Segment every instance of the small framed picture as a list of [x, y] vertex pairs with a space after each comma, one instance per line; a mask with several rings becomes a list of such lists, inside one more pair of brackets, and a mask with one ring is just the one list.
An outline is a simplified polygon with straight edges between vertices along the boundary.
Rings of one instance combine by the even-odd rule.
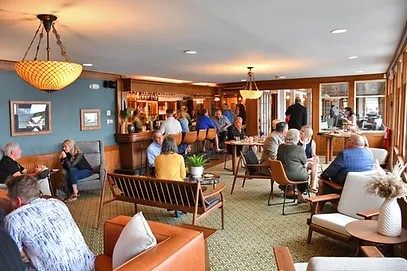
[[101, 127], [100, 113], [100, 109], [82, 109], [80, 110], [81, 116], [81, 130], [93, 130], [100, 129]]
[[47, 101], [10, 101], [10, 126], [11, 136], [22, 136], [29, 135], [46, 134], [51, 133], [51, 102]]

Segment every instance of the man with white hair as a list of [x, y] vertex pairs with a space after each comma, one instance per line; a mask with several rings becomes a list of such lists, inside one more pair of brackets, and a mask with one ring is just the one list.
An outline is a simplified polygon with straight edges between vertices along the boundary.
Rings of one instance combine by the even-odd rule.
[[42, 194], [51, 196], [52, 195], [50, 190], [48, 178], [45, 176], [41, 176], [40, 174], [43, 170], [43, 166], [37, 165], [32, 173], [27, 173], [27, 169], [26, 169], [20, 164], [16, 161], [21, 157], [22, 151], [19, 145], [13, 142], [10, 142], [5, 145], [4, 150], [4, 156], [0, 162], [0, 188], [5, 188], [4, 182], [8, 179], [12, 177], [16, 177], [22, 175], [28, 175], [37, 177], [39, 179], [39, 183]]
[[[305, 152], [301, 146], [297, 145], [300, 139], [300, 132], [296, 129], [289, 129], [285, 136], [285, 140], [284, 144], [280, 145], [278, 149], [277, 156], [277, 160], [281, 161], [288, 179], [293, 182], [298, 181], [303, 181], [308, 179], [308, 161]], [[297, 203], [304, 203], [305, 200], [302, 194], [306, 191], [306, 184], [298, 184], [297, 187], [299, 191], [297, 194]], [[294, 196], [294, 192], [294, 190], [287, 191], [287, 197], [291, 197]]]
[[[4, 183], [7, 179], [11, 177], [15, 177], [23, 174], [27, 174], [27, 170], [20, 164], [16, 161], [21, 157], [22, 151], [19, 145], [13, 142], [10, 142], [5, 145], [4, 150], [4, 156], [0, 162], [0, 183]], [[41, 167], [37, 166], [34, 170], [34, 172], [30, 173], [31, 176], [36, 176], [42, 171]]]
[[[327, 169], [324, 170], [320, 176], [323, 179], [330, 180], [343, 186], [348, 172], [360, 172], [372, 170], [374, 163], [372, 153], [369, 149], [365, 148], [365, 140], [363, 136], [356, 134], [352, 134], [347, 141], [346, 145], [346, 149], [341, 151], [332, 162]], [[319, 184], [323, 189], [323, 194], [332, 193], [337, 192], [327, 185], [323, 186], [323, 182], [321, 180]]]

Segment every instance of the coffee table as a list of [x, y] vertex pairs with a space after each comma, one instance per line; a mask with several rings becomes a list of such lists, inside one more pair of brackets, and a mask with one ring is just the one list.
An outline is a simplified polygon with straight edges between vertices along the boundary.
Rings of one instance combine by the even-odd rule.
[[391, 237], [382, 235], [377, 232], [377, 220], [360, 220], [348, 223], [345, 227], [346, 231], [353, 237], [358, 241], [358, 245], [356, 253], [356, 257], [359, 253], [360, 246], [364, 243], [368, 243], [383, 246], [383, 255], [394, 256], [394, 245], [398, 244], [407, 243], [407, 230], [403, 228], [400, 236], [396, 237]]
[[190, 181], [194, 182], [199, 181], [201, 185], [212, 185], [214, 189], [215, 187], [216, 189], [216, 184], [220, 182], [220, 175], [206, 172], [206, 173], [203, 174], [203, 176], [197, 177], [191, 176], [189, 173], [185, 179], [185, 181]]

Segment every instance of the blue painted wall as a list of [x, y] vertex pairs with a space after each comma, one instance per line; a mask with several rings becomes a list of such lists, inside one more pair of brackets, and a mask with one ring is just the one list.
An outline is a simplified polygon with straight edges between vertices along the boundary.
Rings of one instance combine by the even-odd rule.
[[[23, 151], [23, 156], [50, 153], [61, 151], [61, 144], [66, 138], [70, 138], [76, 141], [102, 139], [106, 146], [115, 144], [114, 138], [115, 128], [115, 124], [107, 124], [107, 118], [115, 120], [115, 89], [103, 88], [103, 81], [99, 80], [79, 79], [67, 87], [57, 92], [51, 93], [43, 92], [34, 88], [21, 79], [14, 71], [0, 71], [0, 147], [3, 147], [8, 141], [17, 142], [21, 147]], [[51, 133], [43, 135], [19, 136], [11, 137], [10, 128], [10, 115], [9, 100], [22, 101], [51, 101], [51, 107], [52, 129]], [[80, 109], [90, 109], [96, 108], [101, 110], [101, 129], [85, 131], [80, 131]], [[101, 87], [97, 90], [92, 90], [87, 87], [92, 83], [97, 83]], [[106, 116], [106, 110], [111, 110], [111, 116]]]

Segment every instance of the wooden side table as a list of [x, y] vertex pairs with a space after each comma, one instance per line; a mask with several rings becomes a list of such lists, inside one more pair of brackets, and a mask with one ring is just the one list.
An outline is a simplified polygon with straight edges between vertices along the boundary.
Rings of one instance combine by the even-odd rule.
[[199, 226], [194, 225], [190, 224], [180, 224], [177, 226], [184, 228], [193, 230], [198, 231], [203, 233], [205, 242], [205, 262], [206, 262], [205, 266], [206, 266], [205, 270], [209, 271], [210, 269], [209, 255], [207, 243], [207, 238], [217, 231], [216, 229]]
[[395, 237], [391, 237], [382, 235], [377, 232], [377, 220], [360, 220], [348, 223], [345, 228], [348, 233], [358, 241], [358, 247], [356, 253], [356, 257], [359, 253], [360, 246], [364, 243], [372, 243], [375, 245], [383, 245], [384, 249], [383, 254], [387, 254], [390, 256], [394, 256], [394, 245], [398, 244], [407, 243], [407, 230], [403, 228], [400, 236]]

